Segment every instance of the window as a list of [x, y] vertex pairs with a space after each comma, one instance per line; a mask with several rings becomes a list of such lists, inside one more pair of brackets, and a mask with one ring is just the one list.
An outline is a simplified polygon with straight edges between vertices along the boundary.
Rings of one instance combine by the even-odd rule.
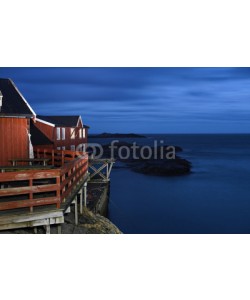
[[83, 127], [82, 132], [82, 137], [85, 138], [85, 129]]
[[65, 140], [65, 128], [62, 128], [62, 140]]
[[71, 139], [75, 139], [75, 128], [72, 128], [71, 127], [70, 132]]
[[71, 145], [71, 151], [75, 151], [75, 145]]
[[56, 131], [57, 140], [60, 140], [60, 128], [58, 127], [57, 126]]
[[83, 129], [79, 128], [79, 137], [81, 140], [82, 136], [82, 130]]
[[62, 150], [65, 150], [65, 146], [62, 146]]
[[61, 147], [57, 147], [57, 150], [61, 150]]

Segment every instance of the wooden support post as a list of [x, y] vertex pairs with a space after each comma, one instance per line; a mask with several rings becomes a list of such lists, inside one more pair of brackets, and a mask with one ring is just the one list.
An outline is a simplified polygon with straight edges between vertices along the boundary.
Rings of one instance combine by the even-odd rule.
[[34, 233], [37, 234], [37, 227], [34, 227]]
[[61, 234], [62, 232], [62, 228], [60, 223], [57, 227], [58, 234]]
[[45, 225], [46, 233], [46, 234], [50, 234], [50, 221], [51, 220], [47, 219], [47, 224]]
[[61, 155], [61, 165], [63, 166], [65, 161], [64, 152], [64, 150], [62, 150]]
[[83, 212], [83, 191], [81, 188], [79, 195], [80, 193], [80, 213], [82, 216]]
[[50, 234], [50, 225], [46, 225], [46, 234]]
[[74, 203], [75, 201], [75, 225], [78, 225], [78, 217], [77, 204], [77, 198], [76, 196]]
[[85, 181], [83, 190], [84, 194], [83, 196], [84, 200], [84, 206], [87, 207], [87, 184]]

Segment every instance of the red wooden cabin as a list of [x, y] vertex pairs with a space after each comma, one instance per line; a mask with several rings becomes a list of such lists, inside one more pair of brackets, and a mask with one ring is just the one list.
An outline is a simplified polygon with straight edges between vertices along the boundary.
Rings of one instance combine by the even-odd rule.
[[38, 115], [36, 119], [33, 123], [34, 127], [35, 128], [31, 127], [31, 132], [37, 137], [39, 133], [35, 131], [40, 131], [40, 138], [36, 140], [32, 140], [35, 149], [42, 148], [51, 148], [55, 150], [70, 150], [74, 151], [76, 150], [81, 151], [85, 151], [87, 142], [88, 131], [89, 127], [83, 124], [81, 116], [42, 116]]
[[0, 79], [0, 148], [0, 166], [7, 166], [11, 164], [9, 160], [15, 158], [29, 158], [32, 148], [29, 140], [30, 128], [30, 122], [36, 115], [25, 99], [15, 85], [10, 79]]
[[[45, 117], [36, 119], [35, 113], [10, 79], [0, 79], [0, 230], [11, 228], [27, 227], [48, 224], [58, 224], [63, 222], [63, 214], [74, 199], [77, 204], [77, 196], [81, 191], [88, 178], [88, 156], [85, 152], [73, 151], [78, 144], [87, 142], [87, 127], [82, 124], [81, 117], [53, 117], [47, 122]], [[11, 166], [10, 160], [18, 163]], [[41, 161], [46, 161], [46, 166], [39, 163]], [[36, 145], [43, 146], [35, 150]]]

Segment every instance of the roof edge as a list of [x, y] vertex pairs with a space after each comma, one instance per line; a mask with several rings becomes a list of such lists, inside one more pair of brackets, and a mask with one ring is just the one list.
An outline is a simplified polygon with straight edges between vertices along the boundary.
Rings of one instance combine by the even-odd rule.
[[48, 122], [39, 118], [36, 118], [37, 121], [43, 123], [52, 127], [55, 127], [55, 124]]
[[28, 107], [35, 117], [36, 115], [36, 114], [32, 108], [29, 104], [28, 102], [24, 97], [15, 84], [12, 80], [13, 79], [9, 79], [12, 84], [13, 85], [17, 92]]

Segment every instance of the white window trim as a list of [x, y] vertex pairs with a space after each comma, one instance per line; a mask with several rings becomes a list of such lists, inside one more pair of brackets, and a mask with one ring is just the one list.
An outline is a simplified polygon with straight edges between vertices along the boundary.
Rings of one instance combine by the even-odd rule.
[[59, 127], [56, 127], [56, 138], [57, 140], [61, 140], [61, 133], [60, 135], [61, 131]]

